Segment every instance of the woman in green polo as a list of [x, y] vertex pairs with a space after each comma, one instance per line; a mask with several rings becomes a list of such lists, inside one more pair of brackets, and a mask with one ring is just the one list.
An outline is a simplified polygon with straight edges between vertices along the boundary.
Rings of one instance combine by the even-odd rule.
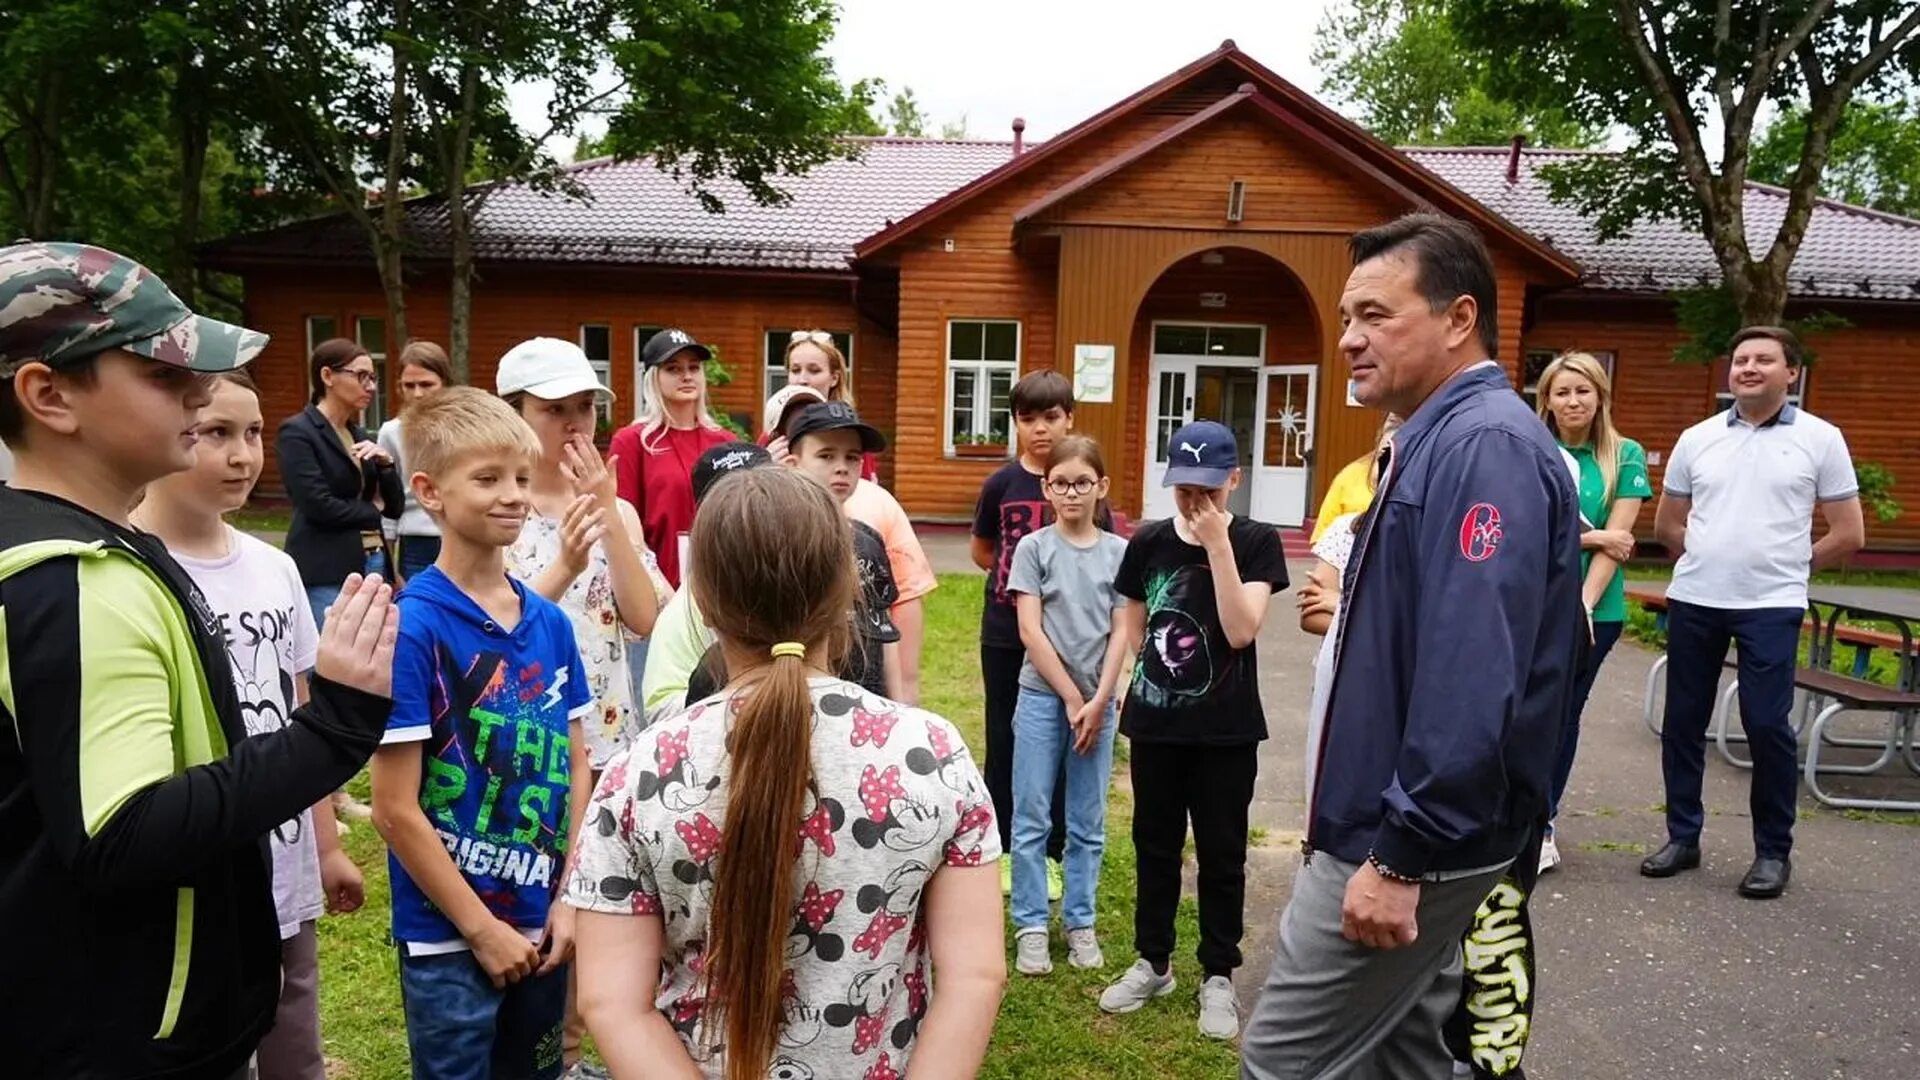
[[1605, 368], [1588, 352], [1568, 352], [1554, 359], [1539, 378], [1538, 407], [1540, 416], [1578, 466], [1580, 507], [1584, 526], [1581, 540], [1585, 570], [1583, 596], [1592, 627], [1592, 646], [1576, 676], [1572, 706], [1553, 777], [1549, 806], [1550, 820], [1538, 868], [1543, 875], [1558, 865], [1560, 858], [1551, 823], [1569, 779], [1577, 748], [1580, 718], [1600, 666], [1621, 635], [1626, 613], [1623, 565], [1635, 549], [1632, 528], [1644, 500], [1652, 495], [1642, 446], [1618, 434], [1611, 417], [1611, 383]]

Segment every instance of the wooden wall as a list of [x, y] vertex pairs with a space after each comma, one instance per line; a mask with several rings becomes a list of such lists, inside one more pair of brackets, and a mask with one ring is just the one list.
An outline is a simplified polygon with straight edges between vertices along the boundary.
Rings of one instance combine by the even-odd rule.
[[[771, 328], [854, 329], [854, 387], [862, 415], [886, 432], [895, 427], [895, 346], [892, 334], [868, 320], [855, 320], [850, 279], [770, 280], [593, 269], [547, 271], [492, 267], [474, 289], [470, 360], [472, 384], [492, 389], [496, 359], [517, 342], [543, 334], [577, 342], [581, 324], [610, 325], [617, 422], [634, 416], [635, 326], [676, 325], [716, 348], [735, 378], [713, 394], [715, 408], [745, 419], [757, 431], [762, 403], [764, 335]], [[356, 317], [384, 317], [387, 309], [371, 273], [262, 271], [245, 275], [248, 324], [274, 338], [253, 369], [262, 386], [262, 407], [270, 428], [306, 404], [306, 316], [332, 316], [347, 337]], [[446, 342], [448, 327], [448, 298], [444, 280], [425, 279], [409, 287], [409, 332], [413, 337]], [[271, 446], [259, 494], [272, 499], [282, 492]], [[397, 371], [388, 371], [382, 386], [395, 404]], [[389, 346], [389, 358], [397, 357], [398, 343]]]

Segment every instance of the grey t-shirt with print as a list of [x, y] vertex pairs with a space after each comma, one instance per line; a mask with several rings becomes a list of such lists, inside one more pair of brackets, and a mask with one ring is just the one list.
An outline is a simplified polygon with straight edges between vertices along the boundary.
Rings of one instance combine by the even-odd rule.
[[[1081, 548], [1067, 540], [1053, 525], [1023, 537], [1017, 545], [1006, 591], [1040, 598], [1044, 632], [1084, 697], [1096, 691], [1113, 624], [1113, 609], [1125, 601], [1114, 591], [1114, 580], [1127, 546], [1124, 539], [1102, 529], [1093, 545]], [[1022, 688], [1052, 693], [1052, 689], [1028, 658], [1023, 663], [1018, 681]]]

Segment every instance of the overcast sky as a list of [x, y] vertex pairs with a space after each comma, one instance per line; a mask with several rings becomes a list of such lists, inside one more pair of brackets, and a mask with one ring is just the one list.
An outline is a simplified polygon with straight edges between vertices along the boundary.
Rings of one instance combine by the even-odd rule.
[[[929, 134], [964, 117], [972, 137], [1008, 138], [1015, 116], [1026, 119], [1028, 139], [1048, 138], [1194, 60], [1229, 38], [1260, 62], [1312, 93], [1320, 82], [1309, 61], [1313, 31], [1327, 0], [973, 0], [966, 4], [929, 0], [843, 0], [837, 34], [827, 49], [843, 82], [879, 77], [894, 91], [910, 86], [929, 121]], [[516, 88], [511, 96], [516, 116], [528, 130], [541, 130], [548, 89], [536, 84]], [[571, 137], [549, 147], [563, 157], [572, 147]]]

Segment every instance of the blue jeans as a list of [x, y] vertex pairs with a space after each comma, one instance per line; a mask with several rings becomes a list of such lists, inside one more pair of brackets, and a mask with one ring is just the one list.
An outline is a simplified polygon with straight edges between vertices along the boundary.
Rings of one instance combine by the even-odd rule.
[[1553, 820], [1557, 818], [1560, 803], [1574, 764], [1579, 737], [1581, 717], [1602, 664], [1621, 636], [1624, 624], [1620, 622], [1594, 622], [1593, 627], [1594, 640], [1587, 652], [1583, 666], [1576, 674], [1569, 714], [1561, 740], [1550, 792], [1548, 830], [1550, 836]]
[[[337, 584], [324, 586], [306, 586], [306, 590], [316, 630], [324, 628], [326, 610], [338, 599], [342, 587]], [[383, 551], [368, 552], [363, 568], [363, 574], [380, 574], [384, 577], [387, 572], [385, 555]]]
[[556, 1080], [562, 1073], [562, 1031], [566, 1008], [568, 970], [565, 966], [544, 976], [531, 976], [497, 990], [470, 951], [412, 958], [403, 951], [398, 962], [413, 1080]]
[[1738, 702], [1753, 761], [1749, 806], [1757, 857], [1784, 858], [1790, 854], [1799, 780], [1796, 737], [1790, 725], [1798, 642], [1805, 610], [1798, 608], [1722, 609], [1669, 601], [1667, 695], [1662, 738], [1662, 764], [1666, 792], [1669, 839], [1680, 844], [1697, 845], [1704, 823], [1702, 790], [1706, 751], [1705, 733], [1718, 696], [1721, 665], [1730, 642], [1737, 644]]
[[1066, 835], [1063, 864], [1065, 883], [1062, 901], [1062, 922], [1068, 930], [1094, 926], [1096, 892], [1105, 843], [1105, 817], [1116, 713], [1110, 703], [1095, 744], [1085, 754], [1073, 752], [1072, 735], [1063, 701], [1054, 693], [1021, 687], [1014, 712], [1012, 860], [1013, 882], [1011, 909], [1016, 930], [1048, 925], [1046, 857], [1055, 785], [1064, 764]]
[[403, 580], [410, 579], [434, 563], [441, 549], [441, 537], [435, 536], [401, 535], [397, 542], [397, 558], [399, 575]]

